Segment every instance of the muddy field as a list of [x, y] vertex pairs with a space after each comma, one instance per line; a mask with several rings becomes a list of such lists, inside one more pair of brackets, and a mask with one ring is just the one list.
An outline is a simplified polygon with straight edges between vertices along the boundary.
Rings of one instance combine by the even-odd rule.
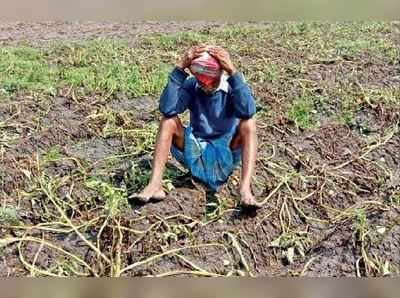
[[[400, 276], [400, 23], [250, 23], [232, 24], [197, 22], [178, 23], [135, 23], [0, 23], [0, 276]], [[166, 201], [140, 206], [126, 199], [129, 194], [142, 188], [149, 179], [152, 151], [159, 118], [158, 97], [175, 60], [186, 48], [197, 42], [219, 44], [230, 50], [232, 58], [253, 89], [258, 108], [257, 117], [259, 142], [257, 168], [252, 189], [264, 207], [255, 214], [243, 213], [237, 201], [240, 170], [235, 171], [225, 186], [217, 193], [212, 193], [195, 180], [173, 159], [169, 161], [163, 185], [169, 193]]]

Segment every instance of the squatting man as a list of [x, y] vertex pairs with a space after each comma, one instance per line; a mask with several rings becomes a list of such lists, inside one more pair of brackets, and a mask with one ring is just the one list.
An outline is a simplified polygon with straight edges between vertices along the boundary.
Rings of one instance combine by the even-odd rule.
[[[255, 167], [257, 148], [256, 121], [253, 117], [256, 111], [255, 101], [249, 86], [244, 80], [243, 75], [236, 69], [231, 60], [229, 53], [223, 47], [201, 45], [191, 47], [176, 64], [160, 97], [159, 108], [163, 116], [160, 122], [152, 165], [152, 172], [149, 184], [140, 192], [129, 196], [143, 203], [153, 200], [162, 200], [167, 196], [162, 187], [162, 176], [169, 153], [185, 167], [190, 171], [191, 175], [204, 183], [213, 190], [217, 191], [220, 186], [226, 182], [236, 166], [241, 164], [240, 201], [243, 208], [259, 208], [260, 204], [255, 199], [251, 190], [251, 179]], [[190, 113], [190, 124], [185, 128], [178, 116], [189, 108]]]

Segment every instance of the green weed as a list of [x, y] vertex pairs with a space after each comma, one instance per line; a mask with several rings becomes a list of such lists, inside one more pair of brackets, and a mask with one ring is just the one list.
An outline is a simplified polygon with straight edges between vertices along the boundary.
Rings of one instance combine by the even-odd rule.
[[340, 112], [337, 117], [339, 123], [346, 124], [353, 124], [354, 114], [357, 107], [357, 103], [356, 103], [354, 98], [350, 96], [344, 95], [341, 100], [340, 105]]
[[352, 57], [357, 56], [364, 52], [383, 59], [383, 60], [389, 64], [394, 64], [399, 61], [400, 52], [397, 46], [390, 41], [383, 39], [375, 39], [370, 37], [367, 39], [343, 39], [335, 41], [335, 50], [338, 55], [343, 56], [348, 56]]
[[19, 91], [42, 92], [51, 94], [55, 93], [57, 80], [56, 79], [56, 69], [50, 65], [42, 51], [38, 49], [23, 47], [6, 47], [0, 49], [0, 90], [3, 95], [8, 95]]
[[363, 89], [361, 92], [360, 96], [362, 103], [372, 107], [379, 105], [394, 106], [399, 106], [400, 104], [400, 90], [395, 88], [383, 88], [379, 89], [375, 88], [376, 89]]
[[86, 182], [86, 186], [97, 191], [100, 195], [100, 199], [104, 202], [104, 208], [107, 213], [112, 217], [118, 215], [120, 211], [129, 206], [127, 200], [126, 191], [120, 188], [115, 187], [106, 182], [102, 181], [95, 177], [90, 177]]
[[195, 32], [186, 31], [184, 32], [180, 32], [172, 34], [155, 34], [151, 36], [144, 38], [144, 44], [147, 46], [156, 47], [168, 51], [175, 51], [180, 48], [185, 47], [191, 47], [189, 46], [205, 43], [209, 40], [209, 36], [204, 34]]
[[356, 241], [361, 242], [365, 241], [365, 237], [367, 236], [368, 232], [368, 225], [366, 216], [365, 211], [364, 209], [356, 209], [355, 212], [354, 231], [354, 236]]
[[137, 192], [141, 190], [147, 185], [150, 180], [151, 171], [148, 169], [144, 169], [143, 167], [139, 167], [137, 164], [133, 164], [129, 171], [127, 172], [126, 177], [128, 183], [127, 184], [132, 192]]
[[152, 152], [154, 150], [154, 146], [158, 129], [158, 124], [153, 122], [147, 124], [142, 128], [133, 129], [125, 133], [127, 137], [128, 136], [131, 141], [127, 147], [127, 151], [128, 153], [136, 156], [141, 154], [148, 153]]
[[289, 119], [293, 121], [298, 128], [304, 129], [308, 129], [316, 126], [316, 122], [314, 114], [315, 114], [314, 104], [308, 99], [298, 99], [291, 104], [288, 110], [287, 115]]
[[389, 198], [391, 204], [395, 206], [400, 206], [400, 191], [396, 191], [392, 193]]
[[267, 63], [265, 64], [263, 69], [256, 72], [255, 80], [260, 83], [268, 82], [275, 83], [278, 78], [279, 74], [279, 66], [270, 61], [264, 63]]
[[47, 153], [43, 156], [43, 162], [46, 164], [50, 162], [55, 162], [60, 160], [61, 158], [60, 150], [60, 146], [56, 145], [56, 146], [51, 147]]
[[289, 264], [294, 262], [294, 258], [297, 253], [299, 255], [304, 258], [306, 250], [312, 243], [307, 233], [308, 232], [299, 232], [289, 231], [287, 232], [283, 232], [280, 236], [270, 243], [269, 247], [275, 247], [283, 249], [283, 256]]
[[5, 225], [17, 226], [20, 222], [20, 220], [17, 209], [16, 209], [13, 207], [0, 207], [0, 224]]

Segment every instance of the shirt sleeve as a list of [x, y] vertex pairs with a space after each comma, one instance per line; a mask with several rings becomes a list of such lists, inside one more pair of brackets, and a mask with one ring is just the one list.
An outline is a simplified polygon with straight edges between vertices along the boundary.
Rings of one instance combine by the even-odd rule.
[[166, 117], [172, 117], [176, 115], [184, 112], [188, 107], [191, 97], [190, 92], [184, 87], [184, 83], [188, 75], [188, 74], [179, 68], [175, 68], [171, 73], [168, 78], [168, 82], [161, 95], [159, 105], [159, 109], [162, 114]]
[[244, 80], [242, 75], [237, 71], [235, 74], [228, 78], [228, 82], [231, 88], [230, 94], [233, 106], [234, 114], [237, 118], [245, 119], [249, 119], [255, 114], [256, 110], [255, 100], [253, 96], [250, 88]]

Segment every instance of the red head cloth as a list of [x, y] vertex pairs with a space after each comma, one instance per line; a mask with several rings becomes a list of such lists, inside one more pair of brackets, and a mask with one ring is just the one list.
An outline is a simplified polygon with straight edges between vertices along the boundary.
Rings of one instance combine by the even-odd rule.
[[200, 56], [193, 60], [190, 66], [190, 71], [201, 84], [205, 86], [212, 86], [218, 83], [222, 74], [222, 70], [221, 66], [217, 60], [207, 52], [205, 52]]

